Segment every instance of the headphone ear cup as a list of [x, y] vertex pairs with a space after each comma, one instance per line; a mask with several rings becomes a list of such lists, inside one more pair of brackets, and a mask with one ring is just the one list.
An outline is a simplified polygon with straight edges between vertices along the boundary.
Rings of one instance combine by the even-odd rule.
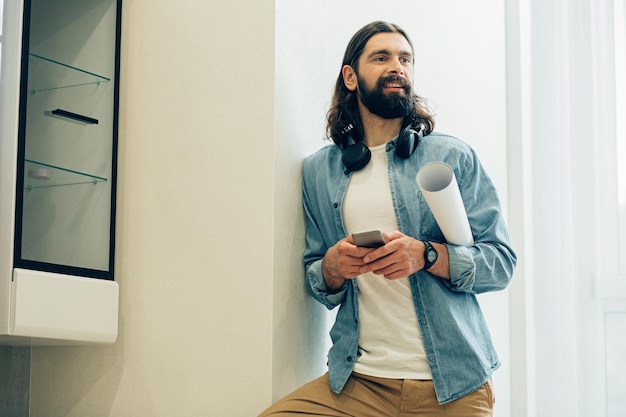
[[402, 159], [406, 159], [410, 157], [414, 151], [417, 146], [418, 137], [418, 133], [413, 129], [408, 127], [403, 130], [398, 138], [396, 145], [396, 155]]
[[371, 152], [365, 144], [359, 142], [359, 143], [352, 144], [344, 148], [342, 152], [342, 160], [345, 166], [348, 170], [353, 172], [360, 170], [366, 166], [369, 162], [371, 158]]

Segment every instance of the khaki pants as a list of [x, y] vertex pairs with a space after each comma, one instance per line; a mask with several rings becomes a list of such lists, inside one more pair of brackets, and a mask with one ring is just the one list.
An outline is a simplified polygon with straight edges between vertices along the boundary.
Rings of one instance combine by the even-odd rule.
[[491, 417], [493, 412], [494, 397], [490, 380], [476, 391], [450, 403], [438, 405], [432, 381], [412, 380], [400, 380], [379, 378], [353, 373], [340, 395], [330, 391], [327, 374], [305, 385], [291, 394], [279, 401], [262, 413], [259, 417], [294, 417], [313, 416], [336, 417], [445, 417]]

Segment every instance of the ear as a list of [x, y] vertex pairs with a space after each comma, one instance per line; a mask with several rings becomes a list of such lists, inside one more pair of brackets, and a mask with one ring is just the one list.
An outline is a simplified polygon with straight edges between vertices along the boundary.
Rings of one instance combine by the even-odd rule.
[[349, 65], [344, 65], [342, 68], [342, 73], [344, 84], [348, 90], [353, 91], [357, 90], [357, 77], [356, 73], [353, 68]]

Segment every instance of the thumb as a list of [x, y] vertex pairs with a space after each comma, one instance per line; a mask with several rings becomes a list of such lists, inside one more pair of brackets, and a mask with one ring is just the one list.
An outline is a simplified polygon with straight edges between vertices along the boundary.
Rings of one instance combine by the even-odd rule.
[[397, 230], [392, 231], [383, 233], [384, 236], [387, 242], [391, 241], [392, 240], [398, 239], [407, 236], [401, 232]]

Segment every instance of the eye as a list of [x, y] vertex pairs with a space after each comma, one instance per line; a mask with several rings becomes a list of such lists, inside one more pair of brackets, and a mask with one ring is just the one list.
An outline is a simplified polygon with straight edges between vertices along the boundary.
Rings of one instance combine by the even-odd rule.
[[411, 64], [412, 62], [412, 61], [411, 57], [401, 57], [400, 60], [402, 63], [407, 64]]

